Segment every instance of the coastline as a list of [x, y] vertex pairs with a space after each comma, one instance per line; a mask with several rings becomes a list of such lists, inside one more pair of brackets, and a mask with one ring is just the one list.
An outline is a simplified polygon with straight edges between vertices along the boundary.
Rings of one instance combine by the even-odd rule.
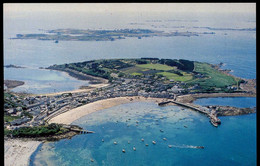
[[[122, 104], [141, 101], [158, 102], [167, 101], [169, 99], [161, 98], [148, 98], [137, 96], [132, 97], [120, 97], [101, 100], [78, 107], [56, 116], [49, 120], [49, 124], [50, 123], [70, 124], [74, 121], [82, 117], [94, 112], [105, 109]], [[5, 166], [19, 165], [29, 165], [31, 155], [32, 155], [42, 142], [40, 141], [36, 141], [28, 139], [4, 139], [4, 152], [5, 158], [4, 160]], [[191, 103], [198, 98], [217, 97], [241, 97], [246, 95], [244, 93], [236, 94], [232, 94], [218, 93], [216, 94], [200, 94], [188, 95], [178, 96], [186, 100], [192, 98]], [[255, 97], [255, 94], [248, 94], [249, 97]]]
[[178, 96], [176, 97], [176, 101], [180, 102], [191, 103], [197, 99], [200, 98], [207, 98], [224, 97], [256, 97], [256, 94], [254, 93], [199, 93], [195, 94], [191, 94]]
[[105, 109], [122, 104], [133, 102], [142, 101], [146, 101], [161, 102], [166, 100], [168, 99], [158, 98], [148, 98], [136, 96], [133, 97], [120, 97], [101, 100], [91, 103], [84, 105], [68, 111], [57, 116], [56, 116], [49, 120], [49, 123], [72, 124], [71, 123], [74, 121], [84, 116], [97, 111]]
[[42, 142], [40, 141], [34, 141], [27, 139], [26, 140], [22, 139], [5, 139], [4, 142], [4, 166], [24, 165], [29, 165], [30, 159], [31, 156]]
[[77, 89], [69, 91], [65, 91], [52, 93], [41, 94], [39, 95], [39, 94], [37, 95], [35, 94], [31, 96], [50, 96], [60, 95], [66, 93], [77, 93], [84, 92], [88, 92], [97, 88], [105, 87], [111, 84], [106, 83], [102, 83], [100, 84], [93, 84], [89, 85], [85, 88]]

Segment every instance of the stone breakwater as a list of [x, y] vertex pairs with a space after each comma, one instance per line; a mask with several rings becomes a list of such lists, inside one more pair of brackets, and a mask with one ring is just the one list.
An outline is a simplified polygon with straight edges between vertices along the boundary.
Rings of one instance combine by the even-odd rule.
[[242, 108], [227, 106], [204, 106], [204, 107], [197, 105], [189, 103], [185, 103], [174, 101], [166, 101], [158, 103], [159, 106], [161, 106], [172, 103], [184, 107], [191, 109], [200, 113], [204, 114], [208, 117], [209, 117], [211, 124], [216, 127], [222, 123], [218, 117], [219, 116], [231, 116], [247, 114], [256, 112], [256, 107], [250, 108]]

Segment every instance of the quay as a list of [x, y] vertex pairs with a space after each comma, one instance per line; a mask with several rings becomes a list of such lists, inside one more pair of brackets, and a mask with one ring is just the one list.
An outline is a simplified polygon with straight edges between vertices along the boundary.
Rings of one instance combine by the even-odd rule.
[[207, 110], [204, 108], [200, 106], [193, 104], [189, 104], [175, 101], [169, 100], [171, 101], [161, 102], [157, 104], [160, 106], [161, 106], [171, 103], [184, 107], [194, 110], [205, 115], [210, 118], [210, 121], [213, 126], [218, 127], [221, 123], [220, 119], [218, 118], [217, 117], [215, 110]]

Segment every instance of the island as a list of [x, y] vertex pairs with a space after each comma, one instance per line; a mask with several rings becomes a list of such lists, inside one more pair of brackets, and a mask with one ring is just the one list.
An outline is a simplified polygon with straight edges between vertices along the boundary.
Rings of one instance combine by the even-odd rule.
[[60, 41], [112, 41], [120, 39], [124, 39], [130, 37], [134, 37], [140, 39], [143, 37], [156, 37], [154, 36], [162, 37], [183, 36], [189, 37], [194, 36], [196, 36], [208, 34], [216, 34], [213, 32], [193, 32], [185, 31], [181, 32], [177, 31], [173, 32], [168, 32], [155, 30], [145, 29], [126, 29], [104, 30], [94, 30], [86, 29], [88, 30], [80, 29], [58, 29], [54, 30], [45, 30], [44, 33], [34, 34], [17, 34], [16, 37], [10, 38], [11, 39], [27, 39], [48, 40], [54, 40], [56, 44]]
[[26, 68], [21, 66], [10, 64], [8, 65], [4, 65], [4, 67], [9, 68]]

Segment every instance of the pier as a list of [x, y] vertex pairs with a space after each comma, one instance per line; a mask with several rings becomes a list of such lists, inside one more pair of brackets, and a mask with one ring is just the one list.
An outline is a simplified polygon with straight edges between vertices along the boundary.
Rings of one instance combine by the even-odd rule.
[[169, 101], [158, 103], [159, 106], [161, 106], [171, 103], [184, 107], [194, 110], [200, 113], [204, 114], [210, 118], [210, 121], [213, 126], [218, 127], [219, 124], [221, 124], [221, 122], [219, 118], [217, 118], [217, 116], [215, 112], [215, 110], [206, 110], [206, 109], [202, 107], [197, 105], [184, 103], [175, 101], [170, 100], [172, 101]]

